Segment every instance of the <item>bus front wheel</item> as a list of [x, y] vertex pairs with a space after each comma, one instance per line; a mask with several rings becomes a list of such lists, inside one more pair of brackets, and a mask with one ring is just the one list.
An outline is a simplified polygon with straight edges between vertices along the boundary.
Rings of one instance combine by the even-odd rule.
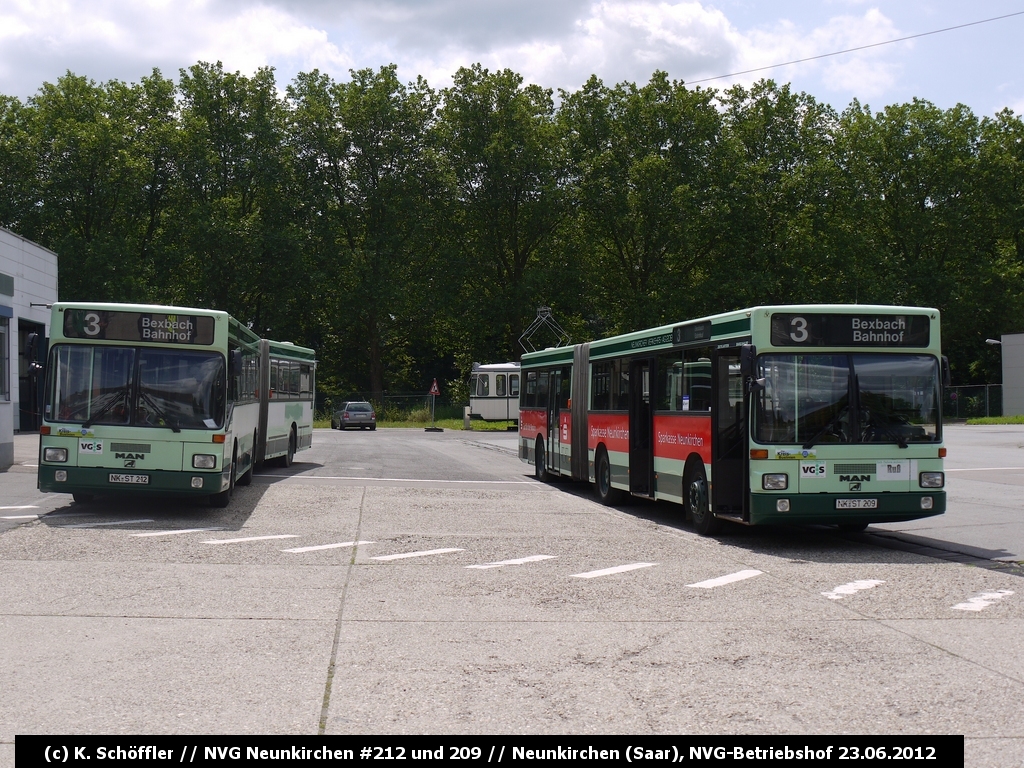
[[223, 508], [227, 507], [231, 500], [236, 482], [237, 456], [237, 442], [233, 451], [229, 479], [229, 485], [227, 489], [209, 497], [209, 502], [212, 507], [219, 508]]
[[536, 443], [535, 456], [535, 478], [541, 482], [549, 482], [551, 478], [547, 469], [545, 448], [542, 440], [538, 438]]
[[687, 511], [697, 531], [703, 535], [712, 535], [720, 529], [721, 521], [714, 517], [709, 507], [707, 482], [703, 464], [694, 464], [687, 472], [685, 483], [687, 506]]

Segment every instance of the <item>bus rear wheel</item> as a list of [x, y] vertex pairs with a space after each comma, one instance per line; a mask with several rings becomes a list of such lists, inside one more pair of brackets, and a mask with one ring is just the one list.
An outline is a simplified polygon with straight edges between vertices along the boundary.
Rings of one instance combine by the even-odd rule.
[[686, 494], [687, 512], [692, 520], [697, 532], [703, 535], [713, 535], [721, 529], [721, 521], [713, 516], [709, 506], [706, 475], [702, 464], [695, 464], [687, 470], [684, 486]]
[[622, 502], [623, 495], [622, 491], [613, 487], [611, 480], [610, 462], [606, 451], [602, 448], [598, 454], [595, 469], [595, 492], [598, 502], [605, 506], [614, 506]]
[[280, 460], [285, 468], [291, 467], [294, 462], [294, 458], [296, 451], [296, 436], [295, 427], [293, 426], [290, 431], [287, 452]]

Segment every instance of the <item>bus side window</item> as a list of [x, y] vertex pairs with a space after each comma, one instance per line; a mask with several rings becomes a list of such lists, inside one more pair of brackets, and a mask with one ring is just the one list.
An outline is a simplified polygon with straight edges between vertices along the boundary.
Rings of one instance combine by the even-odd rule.
[[629, 360], [618, 359], [613, 362], [613, 392], [614, 408], [618, 410], [629, 410]]
[[495, 395], [498, 397], [506, 397], [506, 376], [503, 374], [495, 374]]
[[305, 398], [308, 398], [312, 393], [312, 385], [311, 366], [307, 364], [300, 364], [300, 395]]
[[709, 412], [711, 408], [712, 397], [711, 386], [711, 348], [705, 347], [688, 350], [684, 353], [683, 392], [683, 410], [702, 412]]
[[470, 379], [469, 388], [469, 392], [471, 397], [475, 397], [477, 392], [478, 382], [478, 374], [472, 374]]
[[657, 364], [658, 372], [658, 386], [656, 404], [656, 410], [663, 411], [681, 411], [683, 399], [683, 364], [681, 354], [677, 352], [659, 356]]
[[489, 396], [489, 390], [490, 376], [487, 374], [480, 374], [478, 378], [478, 386], [477, 395], [481, 397], [485, 397]]
[[526, 386], [523, 406], [528, 408], [537, 406], [537, 372], [531, 371], [526, 374]]
[[279, 365], [277, 360], [270, 360], [270, 396], [275, 397], [275, 392], [278, 388], [278, 377]]
[[591, 410], [604, 411], [612, 409], [610, 399], [611, 391], [611, 366], [609, 362], [593, 363], [592, 368], [591, 395]]
[[544, 371], [538, 373], [537, 399], [536, 406], [540, 408], [547, 408], [549, 400], [549, 381], [550, 375], [548, 371]]
[[519, 374], [511, 374], [509, 377], [509, 393], [511, 397], [519, 397]]

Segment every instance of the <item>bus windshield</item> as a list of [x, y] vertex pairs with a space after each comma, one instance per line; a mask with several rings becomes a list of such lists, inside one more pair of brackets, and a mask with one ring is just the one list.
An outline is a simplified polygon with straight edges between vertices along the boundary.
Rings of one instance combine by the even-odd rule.
[[53, 384], [47, 409], [48, 417], [56, 421], [110, 425], [165, 426], [172, 428], [215, 429], [223, 425], [225, 406], [225, 368], [223, 356], [217, 353], [162, 349], [80, 345], [58, 345], [52, 353]]
[[754, 439], [763, 443], [799, 443], [806, 449], [820, 443], [894, 443], [902, 447], [911, 442], [934, 442], [939, 440], [939, 367], [936, 357], [924, 355], [887, 354], [769, 354], [758, 357], [758, 378], [765, 379], [764, 388], [755, 397]]

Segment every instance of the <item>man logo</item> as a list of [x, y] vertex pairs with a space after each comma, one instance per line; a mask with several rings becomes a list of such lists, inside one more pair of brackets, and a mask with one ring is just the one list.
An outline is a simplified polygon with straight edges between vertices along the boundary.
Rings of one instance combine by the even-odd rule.
[[129, 460], [125, 460], [124, 465], [125, 468], [135, 468], [137, 462], [133, 459], [127, 459]]
[[868, 481], [872, 480], [870, 475], [840, 475], [840, 482], [849, 482]]
[[859, 482], [850, 483], [849, 491], [853, 492], [857, 491], [858, 492], [862, 490], [862, 484]]

